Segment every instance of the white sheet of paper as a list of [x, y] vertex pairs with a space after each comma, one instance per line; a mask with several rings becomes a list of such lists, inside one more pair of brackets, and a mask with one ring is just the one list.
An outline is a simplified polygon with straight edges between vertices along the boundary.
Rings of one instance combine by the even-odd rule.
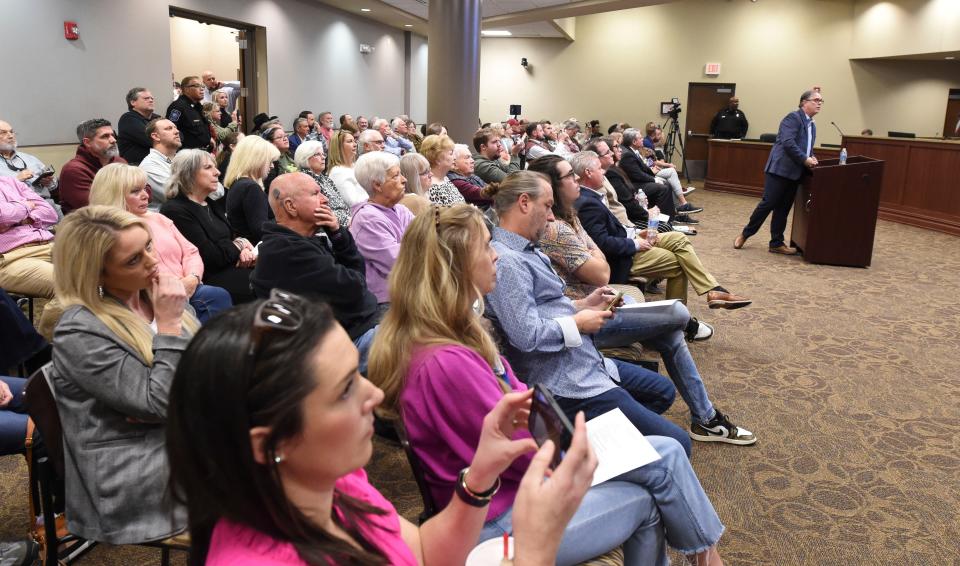
[[636, 309], [665, 307], [677, 302], [680, 299], [666, 299], [668, 300], [653, 301], [638, 303], [625, 304], [617, 308], [617, 310], [631, 310]]
[[670, 218], [670, 216], [661, 213], [658, 218], [660, 223], [665, 223], [669, 222]]
[[620, 475], [660, 459], [659, 455], [642, 433], [629, 421], [619, 407], [586, 422], [588, 440], [598, 459], [598, 465], [591, 486], [597, 485]]

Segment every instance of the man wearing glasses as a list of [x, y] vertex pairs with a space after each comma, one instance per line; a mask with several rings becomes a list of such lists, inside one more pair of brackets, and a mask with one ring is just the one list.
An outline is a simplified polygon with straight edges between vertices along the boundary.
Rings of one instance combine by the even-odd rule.
[[359, 134], [358, 143], [358, 155], [363, 155], [363, 154], [375, 151], [385, 151], [385, 141], [383, 136], [378, 130], [369, 128]]
[[48, 167], [38, 158], [30, 154], [18, 151], [17, 133], [8, 122], [0, 120], [0, 157], [4, 161], [0, 168], [0, 176], [13, 177], [29, 186], [51, 206], [57, 213], [59, 218], [63, 216], [60, 208], [52, 196], [58, 192], [58, 182], [52, 167]]
[[770, 226], [771, 238], [769, 245], [769, 252], [786, 255], [795, 255], [798, 250], [785, 244], [784, 235], [788, 215], [793, 203], [797, 188], [804, 176], [819, 163], [813, 153], [816, 136], [816, 128], [813, 118], [821, 110], [823, 102], [819, 86], [801, 94], [799, 109], [785, 116], [780, 124], [778, 134], [765, 167], [765, 180], [763, 196], [740, 235], [734, 241], [734, 249], [741, 249], [748, 238], [757, 233], [769, 214], [773, 213]]
[[202, 104], [204, 92], [204, 86], [199, 77], [191, 76], [181, 80], [182, 94], [167, 107], [166, 117], [175, 124], [180, 134], [183, 149], [196, 148], [211, 151], [214, 145], [211, 134], [210, 125], [202, 111]]

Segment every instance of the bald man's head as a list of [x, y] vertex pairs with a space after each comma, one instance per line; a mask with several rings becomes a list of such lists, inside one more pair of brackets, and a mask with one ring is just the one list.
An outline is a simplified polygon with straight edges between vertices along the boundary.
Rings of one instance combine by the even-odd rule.
[[316, 223], [315, 212], [319, 206], [327, 203], [327, 199], [322, 193], [319, 186], [312, 177], [304, 173], [297, 172], [280, 175], [271, 183], [268, 198], [277, 223], [305, 236], [312, 235], [316, 229]]

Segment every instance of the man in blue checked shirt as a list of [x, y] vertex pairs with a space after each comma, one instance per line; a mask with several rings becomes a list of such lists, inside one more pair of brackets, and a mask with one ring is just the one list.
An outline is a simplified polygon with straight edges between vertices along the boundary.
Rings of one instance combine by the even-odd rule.
[[549, 258], [535, 247], [549, 222], [553, 220], [553, 193], [547, 177], [529, 171], [512, 173], [501, 183], [488, 185], [501, 224], [492, 231], [492, 244], [498, 253], [496, 290], [486, 296], [487, 313], [503, 337], [505, 354], [519, 377], [529, 385], [540, 383], [553, 393], [562, 409], [571, 417], [583, 409], [588, 420], [618, 407], [643, 434], [673, 437], [682, 444], [689, 456], [691, 449], [690, 439], [745, 445], [756, 443], [756, 437], [748, 431], [735, 426], [711, 404], [699, 375], [678, 377], [676, 384], [691, 410], [691, 423], [689, 434], [660, 415], [671, 406], [675, 396], [674, 383], [659, 374], [629, 363], [605, 358], [597, 351], [592, 336], [617, 315], [606, 310], [614, 292], [606, 287], [599, 288], [583, 299], [573, 302], [563, 294], [564, 282], [552, 269]]

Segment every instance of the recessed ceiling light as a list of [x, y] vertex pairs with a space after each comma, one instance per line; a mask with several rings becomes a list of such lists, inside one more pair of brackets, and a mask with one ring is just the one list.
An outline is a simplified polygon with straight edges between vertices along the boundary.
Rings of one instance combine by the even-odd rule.
[[954, 60], [957, 58], [954, 56], [946, 56], [945, 59], [948, 60]]
[[484, 30], [480, 32], [482, 35], [487, 36], [499, 37], [512, 36], [511, 32], [507, 30]]
[[364, 12], [371, 12], [372, 10], [368, 8], [361, 8], [361, 11]]
[[404, 27], [413, 27], [413, 25], [411, 24], [404, 24]]

